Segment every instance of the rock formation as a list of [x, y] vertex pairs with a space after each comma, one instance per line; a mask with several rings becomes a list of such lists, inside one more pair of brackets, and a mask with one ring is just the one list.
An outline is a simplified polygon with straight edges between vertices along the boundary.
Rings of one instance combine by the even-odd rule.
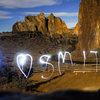
[[69, 31], [64, 21], [63, 21], [58, 17], [56, 18], [51, 12], [50, 16], [48, 16], [47, 20], [48, 18], [48, 30], [51, 34], [55, 33], [59, 34], [60, 32], [60, 34], [69, 32]]
[[91, 50], [95, 49], [100, 48], [100, 37], [99, 39], [100, 35], [100, 0], [82, 0], [80, 4], [79, 15], [79, 22], [78, 20], [79, 26], [79, 40], [78, 49], [79, 47], [81, 51], [84, 50]]
[[26, 16], [24, 20], [24, 22], [18, 22], [13, 25], [13, 27], [12, 31], [14, 32], [18, 32], [29, 31], [34, 31], [32, 32], [37, 31], [39, 31], [43, 33], [46, 33], [47, 32], [46, 23], [45, 17], [43, 13], [40, 13], [40, 15], [34, 16]]
[[55, 33], [60, 34], [69, 32], [69, 31], [64, 21], [63, 21], [59, 18], [54, 16], [52, 13], [46, 18], [44, 15], [44, 13], [40, 13], [40, 15], [34, 16], [26, 16], [24, 20], [24, 22], [18, 22], [13, 25], [12, 31], [15, 32], [31, 31], [35, 32], [33, 31], [38, 31], [44, 34], [48, 33], [52, 35], [53, 34]]
[[77, 23], [75, 27], [72, 31], [73, 34], [78, 35], [79, 33], [79, 24]]
[[19, 32], [20, 30], [20, 32], [29, 30], [29, 29], [28, 25], [24, 22], [16, 22], [13, 26], [13, 32], [17, 32], [18, 31]]

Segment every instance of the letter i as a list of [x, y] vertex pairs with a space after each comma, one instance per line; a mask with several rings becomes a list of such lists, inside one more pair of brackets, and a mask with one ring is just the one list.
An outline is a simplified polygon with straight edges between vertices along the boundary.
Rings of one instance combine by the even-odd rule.
[[85, 65], [86, 55], [85, 51], [83, 51], [84, 61], [84, 67]]

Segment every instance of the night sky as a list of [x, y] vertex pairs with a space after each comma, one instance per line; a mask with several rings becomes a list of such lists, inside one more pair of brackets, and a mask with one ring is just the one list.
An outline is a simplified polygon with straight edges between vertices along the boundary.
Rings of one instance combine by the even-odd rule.
[[0, 0], [0, 32], [5, 32], [9, 31], [8, 32], [12, 30], [12, 26], [15, 22], [19, 21], [23, 21], [25, 16], [30, 15], [36, 15], [40, 13], [41, 12], [45, 13], [45, 16], [48, 16], [50, 12], [51, 13], [54, 13], [54, 15], [61, 18], [65, 21], [68, 28], [72, 28], [76, 25], [78, 21], [78, 17], [79, 5], [81, 1], [82, 0]]

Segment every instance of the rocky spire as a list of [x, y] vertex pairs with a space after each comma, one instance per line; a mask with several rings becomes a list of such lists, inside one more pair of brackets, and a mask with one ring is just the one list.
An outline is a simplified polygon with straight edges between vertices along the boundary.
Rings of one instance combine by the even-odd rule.
[[44, 13], [40, 13], [40, 15], [34, 16], [26, 16], [24, 20], [24, 22], [18, 22], [13, 25], [12, 31], [15, 32], [31, 31], [35, 32], [33, 31], [38, 31], [42, 33], [43, 34], [47, 34], [47, 33], [51, 35], [55, 33], [59, 34], [66, 33], [69, 31], [65, 23], [65, 22], [62, 21], [59, 17], [55, 17], [52, 12], [47, 18], [44, 16]]

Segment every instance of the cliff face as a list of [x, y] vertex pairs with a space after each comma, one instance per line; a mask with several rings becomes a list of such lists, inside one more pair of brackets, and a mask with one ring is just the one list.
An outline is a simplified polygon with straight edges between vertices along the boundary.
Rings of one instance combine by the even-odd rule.
[[53, 34], [55, 33], [60, 34], [64, 33], [69, 32], [69, 31], [66, 25], [60, 18], [56, 17], [52, 14], [51, 14], [46, 18], [45, 19], [44, 13], [40, 13], [40, 15], [34, 16], [26, 16], [24, 20], [24, 22], [18, 22], [13, 25], [12, 31], [15, 32], [31, 31], [35, 32], [33, 31], [38, 31], [44, 34], [48, 33]]
[[78, 48], [79, 46], [81, 51], [84, 50], [90, 50], [98, 48], [100, 48], [100, 37], [99, 39], [100, 35], [100, 0], [82, 0], [81, 4], [80, 2], [79, 17], [79, 22], [78, 20], [79, 26], [79, 43]]
[[75, 27], [72, 31], [72, 33], [78, 35], [79, 33], [79, 24], [77, 23]]

